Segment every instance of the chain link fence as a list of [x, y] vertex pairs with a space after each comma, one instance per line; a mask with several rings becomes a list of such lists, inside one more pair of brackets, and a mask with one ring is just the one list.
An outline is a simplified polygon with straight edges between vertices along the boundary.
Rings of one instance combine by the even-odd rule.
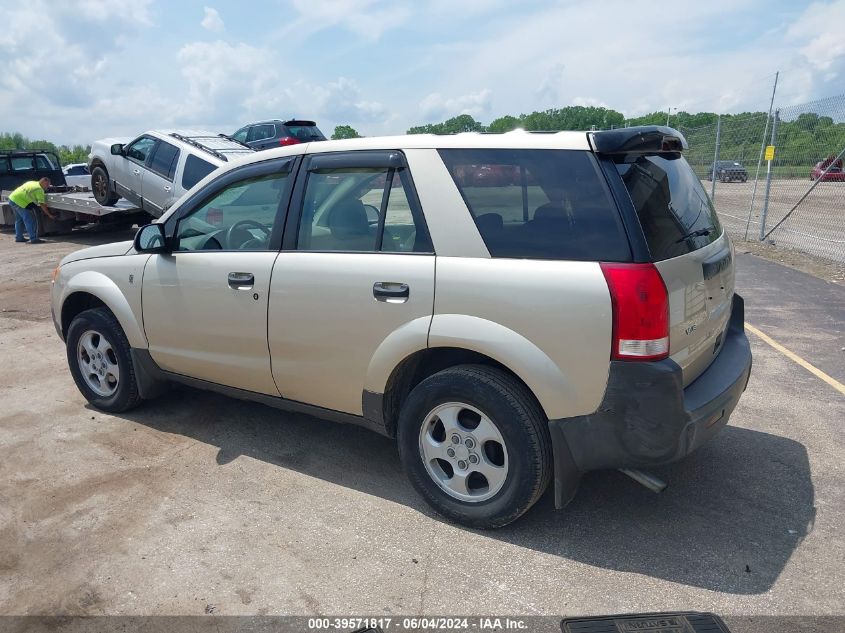
[[743, 239], [767, 241], [839, 262], [845, 262], [845, 171], [842, 166], [845, 154], [845, 95], [775, 110], [773, 114], [725, 115], [715, 124], [696, 128], [680, 128], [689, 142], [688, 160], [713, 198], [723, 224], [732, 236]]

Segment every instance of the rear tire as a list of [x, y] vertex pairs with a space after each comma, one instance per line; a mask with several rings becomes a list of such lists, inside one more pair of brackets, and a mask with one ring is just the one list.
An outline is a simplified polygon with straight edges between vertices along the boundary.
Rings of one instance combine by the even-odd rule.
[[398, 445], [402, 464], [413, 486], [434, 510], [448, 519], [469, 527], [486, 529], [501, 527], [517, 519], [529, 509], [544, 492], [550, 481], [553, 463], [548, 421], [537, 401], [524, 385], [501, 369], [478, 365], [463, 365], [446, 369], [424, 380], [412, 390], [401, 410], [398, 425]]
[[142, 400], [139, 394], [135, 372], [130, 353], [130, 345], [119, 323], [112, 313], [106, 308], [97, 308], [84, 311], [75, 317], [68, 328], [66, 346], [69, 368], [79, 390], [93, 406], [103, 411], [119, 413], [136, 407]]
[[101, 206], [113, 206], [119, 198], [112, 190], [110, 180], [107, 172], [103, 166], [97, 166], [92, 170], [91, 179], [91, 187], [95, 199]]

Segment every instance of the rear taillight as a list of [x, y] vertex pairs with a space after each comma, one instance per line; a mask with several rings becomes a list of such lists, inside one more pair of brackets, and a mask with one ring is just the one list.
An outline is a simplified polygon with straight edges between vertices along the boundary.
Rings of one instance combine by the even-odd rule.
[[286, 136], [279, 139], [279, 146], [286, 146], [298, 144], [302, 141], [295, 137]]
[[669, 350], [669, 317], [667, 289], [659, 273], [653, 264], [601, 263], [601, 268], [610, 290], [613, 312], [613, 335], [612, 358], [618, 360], [659, 360], [667, 357]]

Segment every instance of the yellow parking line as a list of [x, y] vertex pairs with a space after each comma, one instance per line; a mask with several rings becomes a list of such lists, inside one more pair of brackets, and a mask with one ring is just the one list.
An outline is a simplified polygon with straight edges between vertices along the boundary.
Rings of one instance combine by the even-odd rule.
[[830, 385], [845, 396], [845, 385], [844, 385], [802, 358], [789, 350], [758, 329], [746, 322], [744, 327], [772, 347], [816, 376]]

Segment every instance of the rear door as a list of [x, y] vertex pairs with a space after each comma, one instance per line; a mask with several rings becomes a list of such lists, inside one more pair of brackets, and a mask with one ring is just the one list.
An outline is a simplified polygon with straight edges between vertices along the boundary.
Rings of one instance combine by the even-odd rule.
[[247, 144], [257, 150], [266, 149], [274, 145], [273, 141], [276, 135], [275, 126], [271, 123], [261, 124], [250, 126], [247, 137]]
[[653, 260], [667, 287], [670, 304], [670, 357], [682, 367], [685, 385], [689, 384], [706, 369], [718, 354], [730, 314], [734, 288], [733, 249], [719, 222], [714, 208], [695, 173], [679, 153], [660, 154], [632, 154], [615, 157], [616, 168], [633, 202]]
[[403, 156], [398, 152], [360, 152], [310, 156], [300, 171], [285, 233], [285, 244], [275, 264], [270, 287], [268, 336], [274, 378], [282, 397], [334, 410], [362, 415], [362, 397], [368, 370], [379, 347], [391, 336], [413, 349], [425, 348], [433, 310], [435, 259], [426, 227]]
[[156, 217], [160, 217], [170, 206], [174, 200], [174, 178], [181, 153], [178, 147], [170, 143], [160, 140], [156, 146], [151, 157], [148, 161], [148, 169], [142, 173], [142, 194], [144, 210]]

